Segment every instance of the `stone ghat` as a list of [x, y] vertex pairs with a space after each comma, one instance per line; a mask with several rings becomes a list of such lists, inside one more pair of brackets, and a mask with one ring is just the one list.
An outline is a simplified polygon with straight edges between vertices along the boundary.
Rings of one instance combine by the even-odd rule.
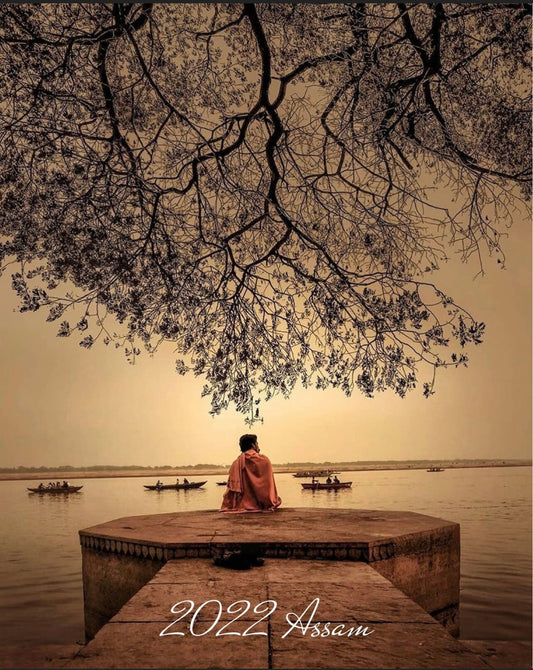
[[73, 658], [52, 665], [57, 668], [218, 668], [223, 669], [260, 668], [284, 669], [429, 668], [463, 669], [492, 667], [454, 638], [432, 617], [365, 562], [311, 560], [266, 559], [264, 566], [245, 571], [235, 571], [215, 566], [211, 560], [197, 559], [169, 560], [157, 573]]
[[366, 563], [407, 595], [456, 636], [459, 630], [458, 610], [459, 605], [460, 555], [459, 524], [411, 512], [302, 508], [282, 508], [274, 513], [256, 514], [222, 514], [216, 511], [175, 513], [122, 518], [80, 531], [84, 596], [86, 635], [91, 639], [168, 561], [180, 560], [184, 565], [192, 559], [217, 557], [225, 550], [245, 549], [257, 551], [268, 559], [303, 560], [305, 565], [311, 560]]

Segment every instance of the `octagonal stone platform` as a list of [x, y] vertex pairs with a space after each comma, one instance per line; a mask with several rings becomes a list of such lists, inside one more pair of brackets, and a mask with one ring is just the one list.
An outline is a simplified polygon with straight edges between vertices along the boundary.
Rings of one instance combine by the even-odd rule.
[[456, 636], [459, 631], [460, 536], [459, 524], [411, 512], [304, 508], [282, 508], [272, 513], [242, 514], [223, 514], [217, 511], [184, 512], [121, 518], [80, 531], [82, 558], [86, 636], [90, 638], [119, 611], [121, 607], [151, 579], [167, 561], [215, 557], [227, 549], [253, 549], [268, 558], [295, 560], [360, 561], [368, 564], [418, 604]]

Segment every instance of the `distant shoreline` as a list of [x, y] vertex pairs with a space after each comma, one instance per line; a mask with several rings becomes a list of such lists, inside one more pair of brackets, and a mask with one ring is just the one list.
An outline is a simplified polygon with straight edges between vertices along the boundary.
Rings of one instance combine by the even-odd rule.
[[[482, 468], [501, 467], [531, 467], [533, 462], [517, 460], [512, 461], [480, 459], [469, 461], [407, 461], [403, 462], [347, 463], [306, 464], [305, 466], [273, 465], [273, 469], [276, 474], [291, 473], [314, 470], [329, 470], [333, 472], [352, 472], [402, 470], [425, 470], [430, 467], [440, 467], [446, 469]], [[159, 469], [117, 470], [87, 470], [51, 471], [39, 472], [35, 471], [23, 472], [0, 473], [0, 481], [33, 480], [48, 481], [103, 478], [146, 477], [158, 478], [189, 477], [195, 477], [207, 475], [227, 475], [228, 467], [222, 467], [216, 468], [197, 469], [191, 468]]]

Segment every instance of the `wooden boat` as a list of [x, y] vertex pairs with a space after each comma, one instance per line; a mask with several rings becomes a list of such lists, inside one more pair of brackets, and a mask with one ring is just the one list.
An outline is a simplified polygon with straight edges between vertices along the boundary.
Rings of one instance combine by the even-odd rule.
[[181, 490], [196, 489], [201, 487], [207, 483], [207, 479], [206, 481], [196, 482], [190, 482], [186, 484], [155, 485], [144, 485], [145, 488], [149, 490]]
[[335, 482], [329, 483], [313, 482], [308, 483], [302, 483], [301, 485], [303, 489], [310, 490], [336, 490], [340, 489], [351, 488], [353, 482]]
[[440, 472], [444, 471], [444, 468], [438, 467], [431, 467], [427, 469], [427, 472]]
[[219, 486], [225, 486], [227, 485], [227, 481], [223, 481], [221, 482], [217, 482], [215, 483]]
[[301, 471], [293, 474], [293, 477], [299, 478], [316, 477], [327, 477], [334, 474], [339, 474], [339, 471], [325, 470], [307, 470], [305, 471]]
[[64, 486], [56, 487], [43, 487], [41, 488], [37, 487], [33, 488], [27, 487], [27, 490], [33, 493], [48, 494], [58, 494], [75, 493], [79, 491], [84, 486], [82, 485], [80, 486], [74, 486], [62, 487]]

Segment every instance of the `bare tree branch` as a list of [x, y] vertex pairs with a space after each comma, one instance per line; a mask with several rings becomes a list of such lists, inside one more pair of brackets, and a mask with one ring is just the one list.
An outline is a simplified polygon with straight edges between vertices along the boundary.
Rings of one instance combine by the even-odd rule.
[[436, 369], [467, 363], [466, 346], [480, 343], [485, 327], [434, 283], [432, 275], [455, 249], [467, 260], [474, 257], [481, 271], [491, 255], [504, 264], [500, 239], [512, 221], [514, 209], [530, 198], [531, 160], [530, 6], [524, 5], [400, 4], [359, 2], [332, 7], [319, 4], [139, 4], [66, 3], [1, 5], [0, 18], [0, 269], [10, 268], [21, 311], [48, 308], [48, 321], [60, 320], [59, 336], [83, 332], [82, 346], [91, 347], [98, 339], [122, 347], [130, 360], [169, 341], [178, 353], [177, 370], [203, 376], [214, 414], [233, 404], [252, 421], [260, 416], [257, 403], [278, 393], [288, 396], [296, 385], [339, 388], [349, 395], [356, 389], [369, 396], [388, 388], [402, 396], [421, 382], [425, 396], [433, 393]]

